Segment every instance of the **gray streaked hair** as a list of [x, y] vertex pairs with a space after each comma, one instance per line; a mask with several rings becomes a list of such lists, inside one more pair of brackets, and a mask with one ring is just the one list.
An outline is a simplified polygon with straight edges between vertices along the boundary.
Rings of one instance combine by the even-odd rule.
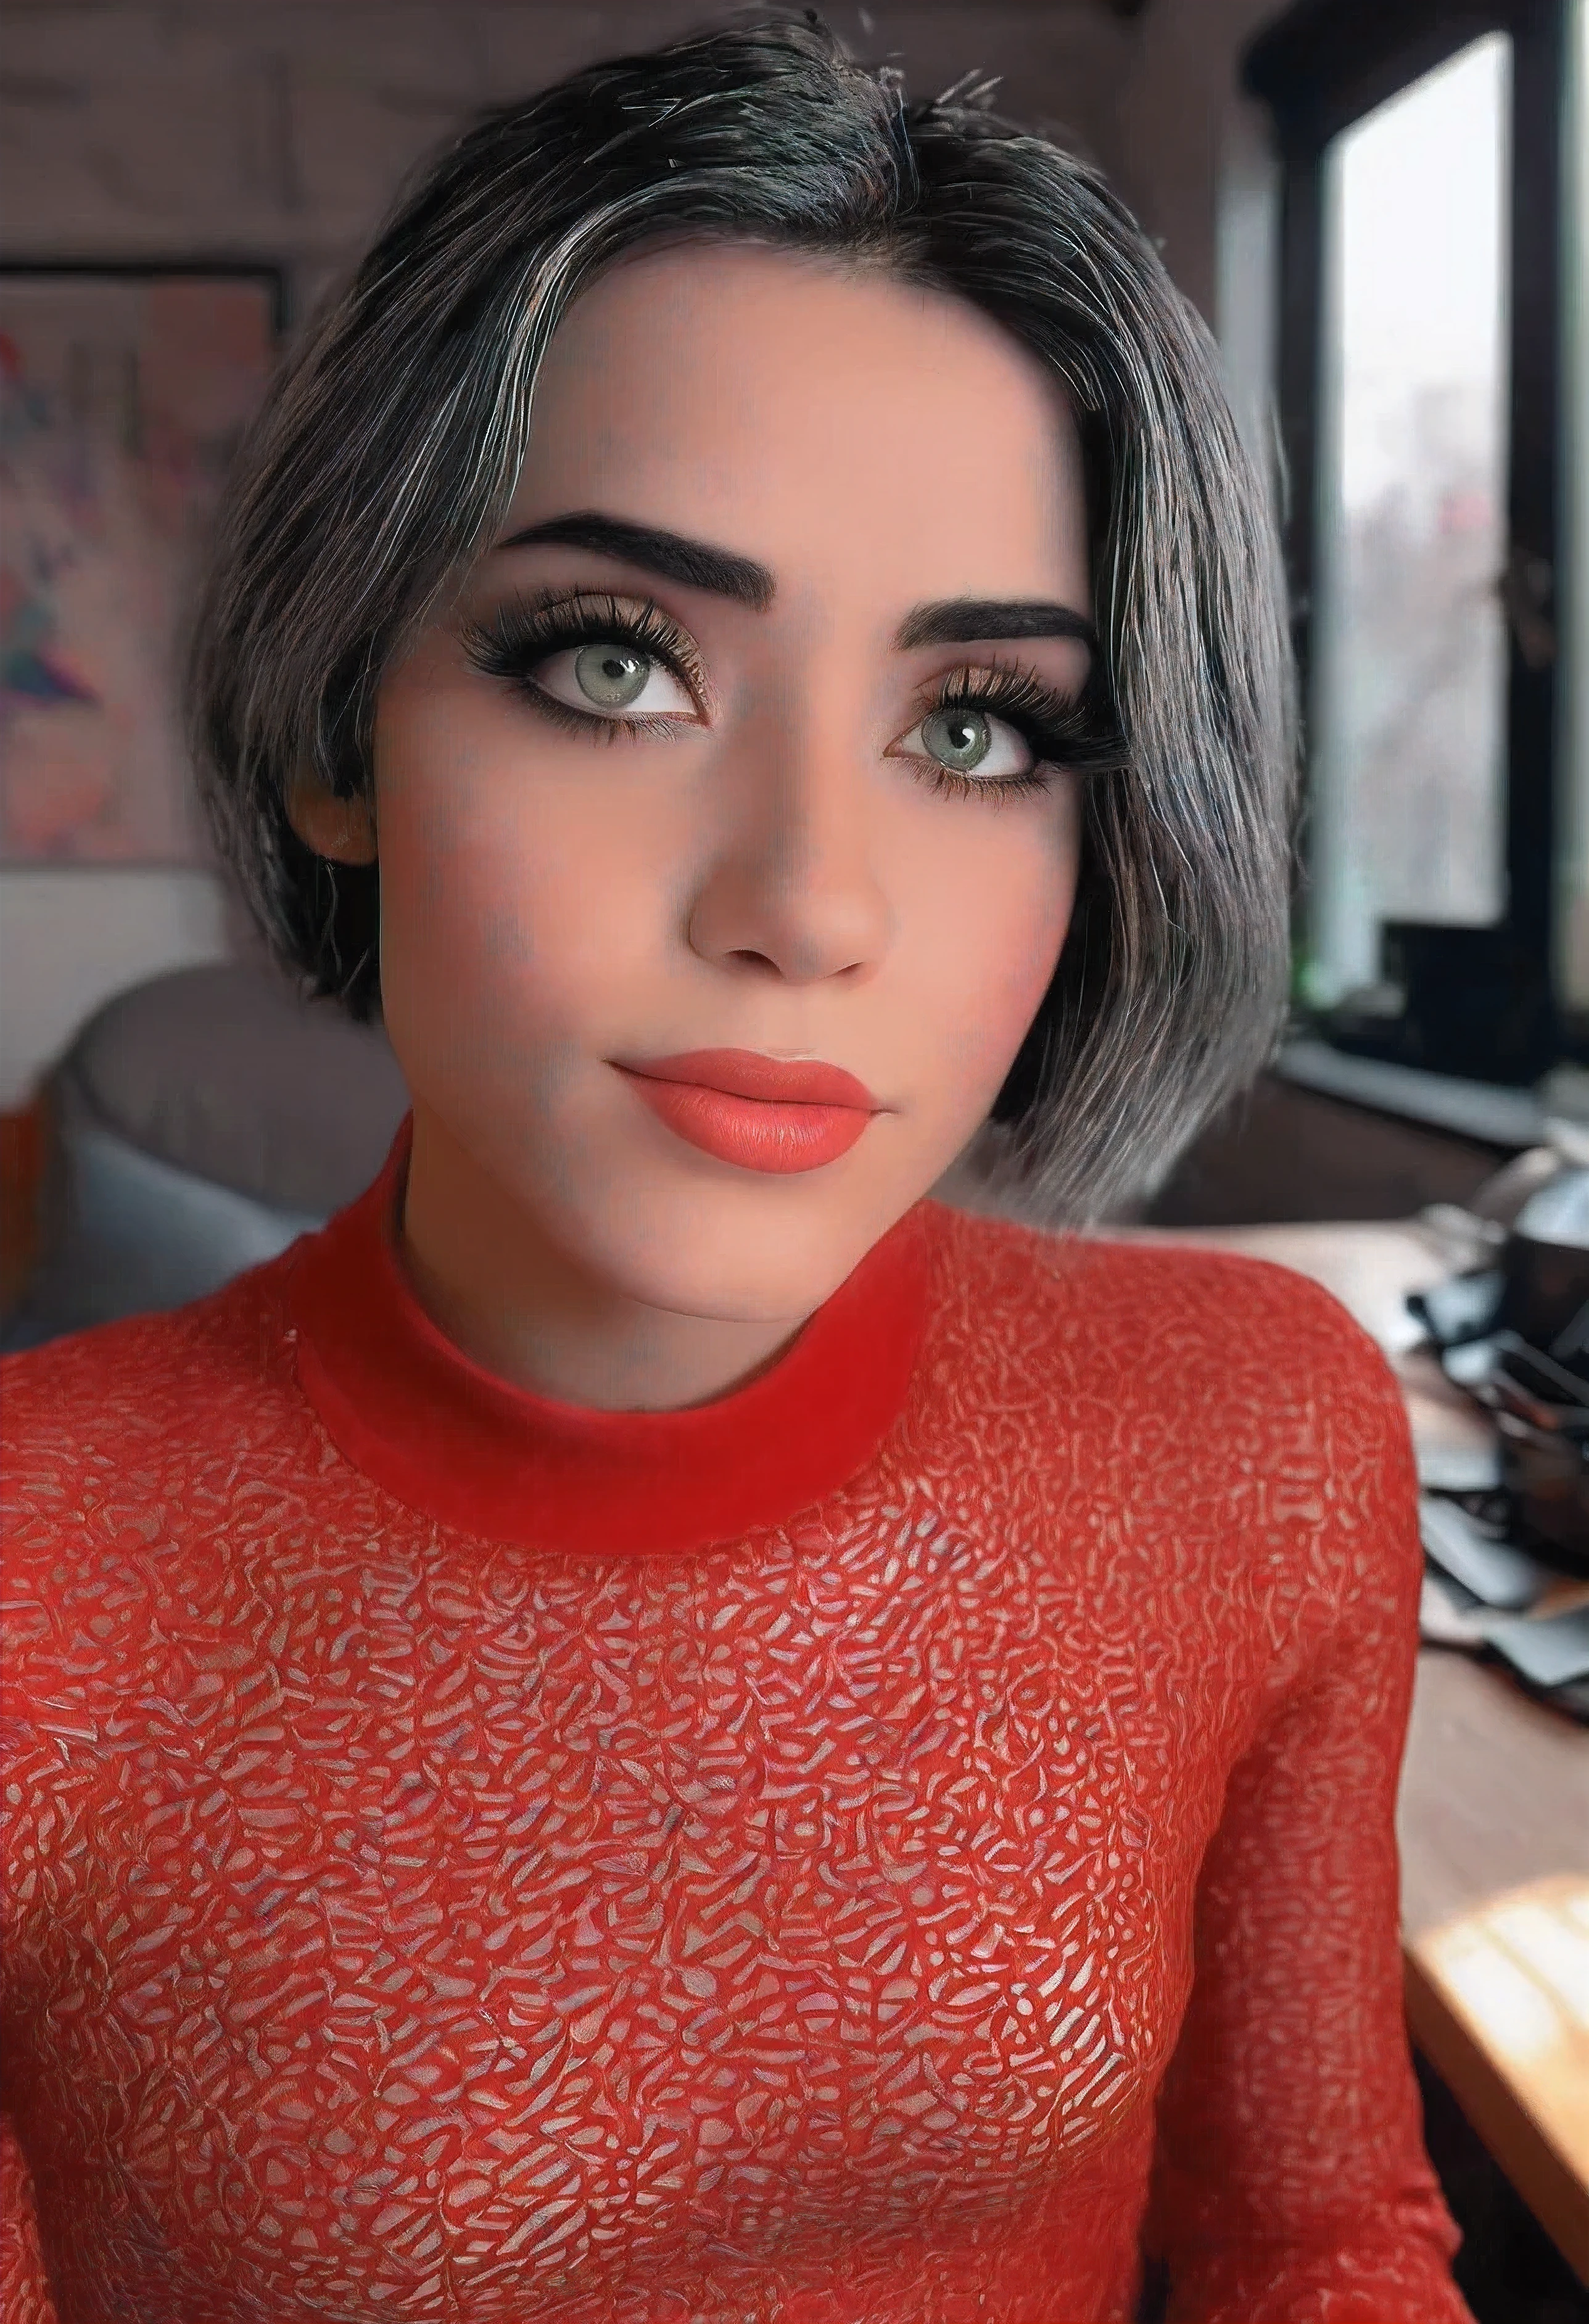
[[550, 337], [581, 288], [622, 255], [658, 241], [725, 236], [868, 264], [959, 297], [1003, 326], [1058, 374], [1077, 419], [1086, 471], [1095, 608], [1119, 763], [1086, 779], [1083, 862], [1074, 917], [1053, 981], [966, 1165], [975, 1180], [1053, 1225], [1089, 1223], [1153, 1190], [1199, 1129], [1272, 1055], [1287, 995], [1296, 716], [1280, 571], [1265, 484], [1246, 454], [1223, 391], [1214, 341], [1130, 215], [1092, 169], [990, 110], [984, 86], [908, 103], [897, 71], [864, 67], [810, 11], [730, 23], [587, 69], [470, 127], [410, 189], [355, 274], [283, 366], [231, 478], [189, 666], [190, 728], [202, 792], [218, 844], [275, 955], [361, 1019], [379, 1010], [379, 869], [331, 866], [300, 842], [286, 816], [289, 784], [308, 774], [337, 797], [371, 798], [374, 708], [384, 670], [501, 524], [526, 453], [535, 377]]

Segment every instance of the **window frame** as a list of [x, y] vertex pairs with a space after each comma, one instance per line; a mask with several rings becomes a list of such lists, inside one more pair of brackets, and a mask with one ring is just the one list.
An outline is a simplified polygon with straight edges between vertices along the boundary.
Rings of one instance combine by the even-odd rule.
[[[1286, 560], [1302, 701], [1309, 701], [1311, 593], [1316, 565], [1324, 296], [1324, 166], [1327, 146], [1343, 130], [1486, 33], [1505, 32], [1512, 42], [1507, 537], [1504, 802], [1504, 918], [1488, 929], [1382, 922], [1386, 967], [1406, 997], [1400, 1017], [1371, 1019], [1297, 1002], [1298, 1028], [1345, 1051], [1500, 1085], [1530, 1084], [1563, 1057], [1589, 1062], [1589, 1019], [1569, 1017], [1558, 994], [1557, 852], [1561, 845], [1556, 661], [1561, 444], [1559, 327], [1564, 239], [1562, 147], [1569, 0], [1301, 0], [1249, 44], [1241, 64], [1243, 91], [1265, 104], [1274, 126], [1280, 161], [1278, 420], [1286, 473]], [[1299, 868], [1294, 918], [1306, 926], [1306, 885]], [[1304, 834], [1313, 780], [1310, 753], [1304, 788]]]

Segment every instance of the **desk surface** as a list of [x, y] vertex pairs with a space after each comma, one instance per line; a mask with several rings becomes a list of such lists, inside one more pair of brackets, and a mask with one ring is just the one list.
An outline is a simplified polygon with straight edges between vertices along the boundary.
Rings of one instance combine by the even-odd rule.
[[1589, 1734], [1564, 1715], [1533, 1701], [1502, 1671], [1451, 1650], [1425, 1646], [1419, 1664], [1399, 1802], [1404, 1962], [1409, 2031], [1514, 2186], [1584, 2282], [1589, 2285]]

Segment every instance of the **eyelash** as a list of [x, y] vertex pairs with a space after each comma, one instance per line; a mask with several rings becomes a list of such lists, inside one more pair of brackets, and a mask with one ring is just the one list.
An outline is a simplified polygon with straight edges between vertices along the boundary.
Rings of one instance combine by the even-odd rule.
[[[651, 600], [635, 609], [611, 596], [583, 594], [574, 598], [509, 601], [486, 623], [469, 622], [461, 633], [464, 650], [475, 668], [531, 698], [537, 710], [568, 730], [608, 742], [651, 734], [669, 736], [678, 732], [678, 715], [602, 717], [559, 700], [536, 686], [530, 672], [552, 654], [598, 642], [615, 642], [662, 661], [698, 698], [707, 690], [698, 659], [686, 633]], [[1002, 797], [1049, 788], [1053, 771], [1098, 756], [1098, 732], [1089, 687], [1078, 702], [1067, 701], [1027, 668], [996, 662], [951, 673], [921, 715], [966, 707], [998, 716], [1020, 733], [1034, 753], [1034, 766], [1020, 776], [976, 779], [927, 758], [932, 789], [955, 796]]]

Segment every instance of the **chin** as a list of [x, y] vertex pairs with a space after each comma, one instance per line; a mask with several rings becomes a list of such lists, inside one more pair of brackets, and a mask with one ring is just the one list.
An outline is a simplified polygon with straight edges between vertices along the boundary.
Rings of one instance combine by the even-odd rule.
[[846, 1201], [836, 1186], [814, 1199], [808, 1175], [778, 1177], [748, 1176], [744, 1186], [702, 1185], [698, 1191], [658, 1184], [633, 1190], [591, 1215], [549, 1223], [568, 1258], [624, 1296], [663, 1311], [717, 1321], [760, 1323], [802, 1320], [827, 1300], [916, 1197], [884, 1203], [853, 1187]]

